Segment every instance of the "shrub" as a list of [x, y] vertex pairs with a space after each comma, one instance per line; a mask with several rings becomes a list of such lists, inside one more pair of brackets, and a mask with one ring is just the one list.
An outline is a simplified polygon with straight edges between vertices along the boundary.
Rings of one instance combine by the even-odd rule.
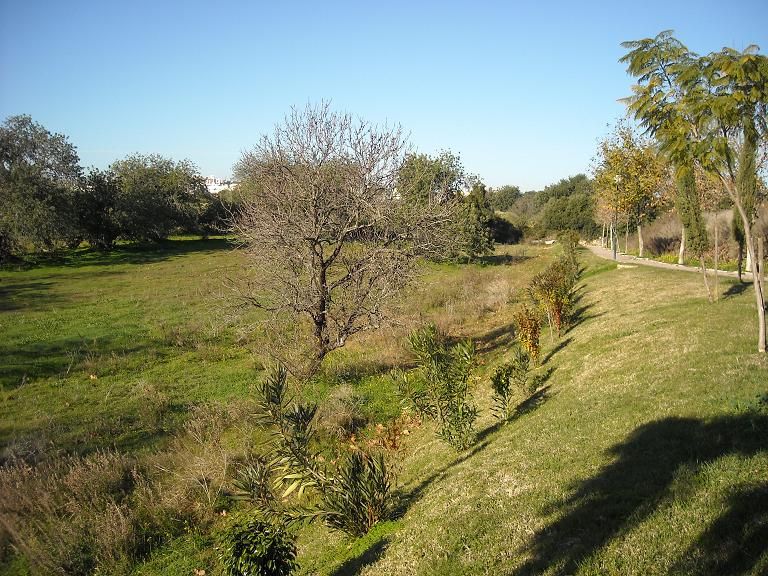
[[228, 576], [288, 576], [297, 568], [295, 537], [282, 526], [266, 522], [252, 516], [236, 515], [220, 538], [218, 547], [220, 559], [224, 567], [224, 573]]
[[493, 399], [493, 411], [497, 418], [503, 421], [509, 420], [514, 413], [515, 401], [518, 395], [528, 396], [535, 391], [536, 381], [530, 377], [531, 357], [525, 349], [519, 346], [514, 348], [513, 356], [511, 360], [497, 367], [491, 379], [492, 388], [494, 392]]
[[[268, 375], [258, 386], [259, 400], [259, 412], [262, 422], [271, 430], [272, 438], [269, 457], [257, 459], [242, 471], [236, 485], [240, 494], [253, 502], [266, 517], [277, 518], [284, 522], [307, 521], [319, 518], [330, 528], [340, 530], [352, 536], [363, 535], [380, 520], [386, 519], [391, 510], [391, 488], [393, 477], [382, 456], [364, 453], [358, 449], [344, 457], [338, 458], [336, 467], [332, 469], [317, 448], [315, 421], [318, 405], [293, 403], [287, 397], [287, 371], [281, 366]], [[310, 505], [300, 502], [306, 490], [316, 492], [318, 496]], [[296, 496], [292, 502], [285, 500], [292, 495]], [[280, 489], [279, 496], [274, 490]]]
[[578, 275], [578, 263], [570, 261], [564, 257], [555, 262], [542, 272], [534, 276], [528, 288], [530, 296], [546, 314], [550, 328], [560, 336], [563, 328], [568, 324], [573, 292]]
[[534, 363], [538, 361], [540, 350], [541, 317], [535, 310], [523, 305], [514, 313], [513, 320], [515, 325], [517, 338], [520, 343], [527, 352]]
[[438, 436], [458, 450], [464, 450], [474, 442], [474, 423], [477, 417], [477, 408], [473, 405], [468, 383], [474, 364], [475, 349], [472, 341], [465, 341], [449, 346], [445, 336], [439, 333], [434, 325], [430, 324], [412, 333], [409, 337], [409, 343], [419, 365], [415, 371], [402, 374], [399, 383], [400, 393], [419, 413], [436, 421], [438, 426]]

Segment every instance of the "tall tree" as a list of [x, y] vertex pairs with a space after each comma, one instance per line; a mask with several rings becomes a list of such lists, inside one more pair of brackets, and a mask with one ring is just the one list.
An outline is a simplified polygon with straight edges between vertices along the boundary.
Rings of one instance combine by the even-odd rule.
[[[334, 113], [326, 103], [292, 111], [271, 135], [265, 135], [252, 151], [245, 153], [235, 168], [236, 177], [247, 190], [235, 228], [244, 245], [254, 277], [253, 285], [240, 290], [248, 302], [270, 313], [267, 327], [279, 339], [289, 328], [299, 332], [292, 346], [309, 341], [311, 350], [308, 363], [292, 362], [294, 371], [313, 373], [328, 353], [344, 345], [350, 336], [377, 327], [387, 319], [386, 304], [416, 273], [416, 255], [439, 252], [446, 244], [441, 228], [453, 220], [453, 204], [430, 194], [418, 202], [406, 201], [397, 182], [404, 159], [405, 141], [400, 129], [379, 128], [345, 114]], [[272, 349], [278, 357], [285, 351]]]
[[498, 188], [492, 189], [489, 190], [489, 199], [491, 205], [494, 210], [503, 212], [512, 210], [515, 203], [522, 195], [519, 187], [510, 185], [505, 185]]
[[484, 184], [478, 181], [474, 183], [469, 193], [463, 201], [463, 224], [461, 228], [462, 246], [462, 251], [470, 262], [479, 256], [490, 254], [494, 246], [491, 227], [494, 213], [488, 198], [487, 190]]
[[148, 155], [134, 154], [112, 164], [110, 169], [120, 181], [120, 190], [117, 216], [122, 233], [125, 237], [136, 240], [161, 241], [177, 230], [196, 231], [198, 221], [211, 199], [202, 176], [190, 160], [176, 161], [156, 154]]
[[[700, 210], [690, 191], [695, 188], [695, 162], [718, 178], [731, 199], [743, 225], [745, 249], [754, 263], [755, 259], [755, 245], [752, 230], [753, 218], [749, 204], [756, 180], [756, 155], [760, 139], [766, 138], [766, 110], [768, 106], [768, 58], [758, 54], [758, 48], [752, 45], [741, 52], [728, 48], [699, 57], [688, 50], [667, 30], [654, 38], [623, 43], [630, 50], [622, 59], [639, 82], [633, 89], [635, 95], [627, 100], [630, 110], [655, 135], [675, 166], [678, 190], [685, 193], [689, 218]], [[758, 314], [758, 351], [764, 353], [766, 349], [766, 326], [765, 301], [757, 273], [752, 276]]]
[[26, 115], [8, 117], [0, 128], [0, 259], [24, 247], [51, 249], [62, 243], [77, 243], [78, 234], [74, 212], [74, 196], [81, 173], [78, 155], [75, 148], [64, 135], [52, 133]]

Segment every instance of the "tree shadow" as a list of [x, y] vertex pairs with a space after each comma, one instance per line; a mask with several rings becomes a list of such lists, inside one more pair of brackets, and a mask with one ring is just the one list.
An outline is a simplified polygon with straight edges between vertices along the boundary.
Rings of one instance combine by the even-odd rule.
[[728, 289], [723, 293], [723, 298], [729, 298], [738, 296], [745, 292], [751, 285], [750, 283], [742, 282], [737, 282], [730, 285]]
[[50, 289], [55, 283], [51, 281], [34, 281], [14, 283], [2, 278], [0, 282], [6, 281], [0, 287], [0, 312], [10, 311], [23, 309], [30, 310], [33, 303], [37, 309], [61, 303], [62, 299], [59, 297], [50, 293]]
[[374, 563], [382, 557], [389, 543], [389, 538], [385, 535], [382, 536], [376, 540], [359, 555], [346, 560], [339, 566], [331, 572], [331, 576], [352, 576], [360, 573], [365, 567]]
[[121, 244], [108, 251], [100, 251], [92, 248], [71, 250], [31, 257], [13, 268], [17, 270], [25, 270], [53, 266], [76, 268], [94, 266], [104, 266], [128, 264], [146, 264], [170, 259], [194, 253], [214, 252], [234, 249], [237, 245], [229, 238], [213, 238], [211, 239], [170, 239], [155, 243], [141, 243]]
[[485, 266], [512, 265], [521, 263], [531, 259], [531, 256], [524, 255], [502, 254], [495, 254], [493, 255], [481, 256], [476, 259], [476, 263]]
[[547, 354], [542, 360], [540, 364], [545, 364], [550, 361], [553, 356], [567, 346], [573, 341], [573, 337], [569, 337], [559, 341], [557, 345], [551, 350]]
[[25, 382], [58, 375], [65, 376], [71, 371], [80, 369], [81, 363], [88, 355], [95, 356], [108, 355], [114, 351], [125, 355], [137, 353], [148, 348], [151, 344], [132, 345], [123, 345], [107, 338], [99, 338], [91, 342], [81, 337], [64, 338], [51, 342], [37, 342], [21, 347], [10, 344], [0, 344], [0, 389], [11, 389], [22, 386]]
[[[558, 575], [574, 574], [582, 562], [609, 543], [612, 539], [640, 524], [660, 506], [672, 498], [671, 486], [684, 470], [695, 472], [718, 458], [728, 455], [752, 456], [768, 450], [768, 415], [724, 416], [710, 421], [687, 418], [668, 418], [640, 426], [623, 442], [612, 447], [608, 452], [616, 458], [595, 476], [571, 487], [569, 496], [549, 508], [546, 513], [559, 515], [557, 519], [536, 534], [527, 550], [531, 557], [515, 574], [520, 575], [540, 574], [547, 569]], [[706, 573], [722, 573], [717, 570], [708, 572], [706, 566], [720, 566], [734, 574], [743, 574], [741, 567], [751, 565], [768, 547], [768, 539], [761, 538], [766, 526], [760, 525], [748, 532], [743, 529], [730, 536], [735, 542], [723, 552], [721, 545], [729, 530], [736, 526], [751, 526], [755, 518], [764, 519], [768, 513], [768, 501], [761, 486], [758, 499], [746, 505], [748, 494], [733, 497], [729, 510], [698, 540], [695, 548]]]
[[495, 328], [478, 337], [474, 338], [474, 342], [478, 343], [478, 347], [482, 352], [492, 351], [504, 346], [508, 346], [514, 341], [515, 333], [515, 324], [509, 323]]
[[751, 486], [741, 489], [730, 496], [727, 510], [714, 521], [710, 526], [685, 553], [682, 560], [671, 570], [669, 574], [686, 574], [691, 576], [726, 575], [738, 575], [750, 573], [768, 550], [768, 483], [764, 482], [756, 486]]

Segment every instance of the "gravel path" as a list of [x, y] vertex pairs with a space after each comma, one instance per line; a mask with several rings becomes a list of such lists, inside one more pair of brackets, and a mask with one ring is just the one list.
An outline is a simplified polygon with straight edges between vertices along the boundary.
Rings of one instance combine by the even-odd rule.
[[[619, 253], [617, 257], [618, 264], [640, 265], [666, 269], [698, 273], [702, 270], [697, 267], [666, 263]], [[612, 260], [612, 250], [595, 245], [585, 244], [588, 249], [597, 256], [605, 259]], [[718, 276], [730, 277], [734, 278], [738, 277], [737, 272], [718, 270]], [[743, 272], [742, 276], [746, 280], [751, 280], [752, 276], [750, 272]], [[715, 269], [707, 268], [707, 274], [714, 274]]]

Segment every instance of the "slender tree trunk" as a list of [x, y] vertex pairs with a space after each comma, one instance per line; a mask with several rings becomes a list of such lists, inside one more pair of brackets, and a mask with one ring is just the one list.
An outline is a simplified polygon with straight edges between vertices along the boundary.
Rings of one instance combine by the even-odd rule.
[[[753, 284], [758, 315], [758, 353], [766, 353], [766, 319], [765, 300], [763, 292], [763, 284], [759, 281], [758, 274], [754, 273], [752, 277]], [[744, 228], [744, 242], [747, 254], [747, 258], [753, 261], [756, 259], [753, 256], [755, 249], [750, 220], [737, 193], [729, 189], [729, 193], [741, 217]]]
[[758, 239], [758, 259], [756, 268], [756, 272], [758, 276], [760, 287], [764, 300], [766, 296], [765, 285], [765, 263], [764, 240], [761, 236]]
[[681, 238], [678, 259], [678, 265], [684, 265], [685, 245], [685, 227], [682, 227], [681, 232]]
[[702, 272], [706, 291], [707, 293], [708, 300], [711, 304], [713, 301], [713, 297], [712, 292], [709, 285], [708, 277], [706, 269], [705, 261], [705, 257], [703, 253], [699, 255], [700, 264], [700, 268]]
[[718, 214], [715, 210], [714, 219], [715, 226], [714, 235], [714, 294], [715, 300], [719, 300], [718, 265], [719, 267], [719, 237]]
[[737, 274], [739, 283], [743, 282], [742, 272], [743, 266], [743, 254], [744, 250], [743, 241], [738, 241], [737, 262]]
[[602, 223], [601, 240], [601, 247], [604, 248], [606, 247], [606, 223], [604, 222]]
[[641, 259], [644, 255], [644, 243], [642, 233], [642, 229], [641, 224], [639, 221], [637, 225], [638, 241], [638, 248], [639, 256]]
[[625, 254], [628, 254], [628, 236], [629, 222], [629, 218], [628, 218], [626, 223], [625, 234]]
[[753, 262], [750, 251], [748, 249], [746, 256], [745, 272], [753, 272], [753, 266], [752, 262]]
[[618, 245], [618, 241], [616, 231], [616, 222], [615, 218], [611, 225], [611, 245], [613, 257], [613, 260], [617, 260]]

